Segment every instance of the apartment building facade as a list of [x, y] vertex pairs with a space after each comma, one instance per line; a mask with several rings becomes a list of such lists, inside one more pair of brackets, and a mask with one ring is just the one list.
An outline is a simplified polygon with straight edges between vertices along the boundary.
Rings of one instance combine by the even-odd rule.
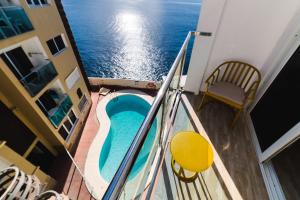
[[48, 173], [49, 168], [59, 154], [65, 149], [71, 149], [80, 134], [91, 105], [91, 101], [88, 83], [75, 43], [66, 18], [64, 14], [60, 0], [0, 0], [0, 128], [0, 168], [14, 164], [22, 170], [28, 173], [35, 173], [42, 180], [52, 185], [56, 182]]

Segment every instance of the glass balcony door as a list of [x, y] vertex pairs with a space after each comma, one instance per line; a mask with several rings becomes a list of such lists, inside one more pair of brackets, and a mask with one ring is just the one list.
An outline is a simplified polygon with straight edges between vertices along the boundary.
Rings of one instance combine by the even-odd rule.
[[262, 153], [259, 160], [262, 162], [270, 159], [284, 148], [292, 143], [296, 138], [300, 136], [299, 129], [300, 131], [300, 119], [299, 115], [300, 111], [300, 107], [299, 103], [300, 99], [298, 92], [300, 89], [300, 79], [298, 78], [300, 74], [300, 46], [299, 46], [284, 66], [250, 113], [254, 127], [256, 136]]
[[[276, 76], [268, 88], [251, 111], [250, 115], [253, 126], [253, 135], [257, 142], [258, 156], [262, 170], [265, 174], [266, 185], [273, 198], [285, 199], [298, 199], [300, 196], [295, 190], [300, 188], [296, 179], [300, 179], [300, 174], [296, 173], [295, 168], [300, 167], [298, 164], [299, 156], [297, 157], [294, 149], [298, 149], [299, 142], [297, 141], [300, 136], [300, 119], [299, 115], [300, 111], [300, 97], [298, 93], [300, 89], [300, 81], [299, 77], [300, 73], [300, 46], [296, 46], [294, 52], [289, 54], [286, 62], [280, 72]], [[290, 179], [290, 184], [285, 180]]]
[[298, 138], [298, 140], [282, 151], [274, 157], [268, 162], [272, 162], [273, 168], [277, 175], [280, 184], [287, 200], [300, 199], [300, 170], [299, 172], [300, 166], [300, 158], [299, 154], [300, 148], [300, 141]]
[[19, 80], [24, 77], [30, 73], [32, 68], [34, 67], [31, 62], [22, 48], [23, 47], [18, 47], [5, 53], [1, 54], [1, 57], [11, 70], [14, 74]]

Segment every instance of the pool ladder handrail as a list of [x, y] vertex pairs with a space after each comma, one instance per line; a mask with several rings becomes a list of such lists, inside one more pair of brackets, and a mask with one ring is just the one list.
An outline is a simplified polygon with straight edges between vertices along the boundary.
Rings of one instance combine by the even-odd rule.
[[190, 31], [187, 36], [174, 62], [173, 63], [171, 68], [166, 78], [158, 92], [148, 113], [142, 124], [139, 129], [134, 139], [124, 157], [118, 169], [108, 187], [102, 199], [107, 200], [113, 200], [118, 198], [122, 191], [123, 187], [125, 184], [128, 176], [130, 172], [147, 136], [148, 131], [149, 131], [154, 120], [158, 112], [170, 85], [177, 70], [180, 65], [181, 59], [186, 53], [187, 47], [192, 36], [198, 36], [200, 32]]

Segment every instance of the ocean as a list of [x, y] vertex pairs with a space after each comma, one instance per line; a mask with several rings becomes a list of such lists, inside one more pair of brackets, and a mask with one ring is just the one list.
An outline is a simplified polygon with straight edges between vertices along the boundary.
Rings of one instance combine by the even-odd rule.
[[[123, 78], [139, 80], [161, 80], [162, 76], [167, 74], [188, 32], [196, 29], [201, 6], [201, 0], [95, 0], [62, 0], [63, 5], [88, 76], [96, 77], [117, 78]], [[190, 56], [191, 48], [191, 44], [189, 47], [188, 57]]]

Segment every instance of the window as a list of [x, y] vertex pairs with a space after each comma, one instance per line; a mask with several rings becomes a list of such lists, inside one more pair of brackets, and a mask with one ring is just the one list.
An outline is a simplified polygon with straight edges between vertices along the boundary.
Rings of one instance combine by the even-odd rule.
[[14, 74], [19, 80], [24, 77], [28, 75], [31, 71], [34, 66], [33, 65], [26, 54], [22, 47], [18, 47], [14, 49], [13, 49], [2, 54], [1, 53], [1, 57]]
[[87, 103], [87, 99], [85, 95], [84, 94], [78, 105], [78, 107], [80, 111], [81, 112], [82, 112], [84, 108]]
[[54, 40], [59, 50], [61, 50], [65, 48], [65, 45], [61, 35], [57, 36], [54, 38]]
[[49, 4], [48, 0], [26, 0], [28, 5], [31, 6], [38, 6], [42, 7], [46, 5], [50, 5]]
[[61, 127], [58, 131], [62, 138], [66, 140], [66, 138], [67, 138], [69, 134], [63, 126], [61, 126]]
[[77, 120], [77, 118], [73, 112], [74, 111], [71, 111], [68, 116], [69, 116], [70, 119], [73, 124], [75, 124]]
[[55, 43], [53, 39], [49, 40], [47, 42], [48, 47], [50, 50], [52, 54], [56, 54], [58, 51]]
[[80, 100], [79, 105], [78, 103], [78, 107], [80, 111], [81, 112], [82, 112], [84, 108], [87, 103], [87, 99], [86, 97], [82, 92], [80, 88], [78, 88], [76, 92], [78, 97]]
[[73, 125], [68, 117], [64, 122], [63, 124], [64, 126], [67, 130], [69, 133], [72, 129], [72, 125]]
[[66, 117], [71, 109], [73, 105], [71, 99], [64, 91], [59, 80], [57, 80], [54, 84], [53, 82], [53, 87], [45, 91], [36, 101], [36, 103], [41, 110], [50, 121], [53, 125], [57, 129]]
[[79, 99], [81, 98], [83, 94], [82, 93], [81, 89], [79, 87], [76, 92]]
[[66, 46], [62, 37], [62, 35], [58, 35], [60, 36], [56, 36], [56, 37], [51, 39], [47, 41], [47, 44], [52, 54], [53, 55], [54, 55], [60, 52], [66, 48]]
[[40, 97], [36, 102], [37, 104], [47, 117], [50, 111], [58, 106], [60, 101], [60, 97], [59, 93], [55, 90], [53, 89], [49, 89], [42, 95]]
[[72, 110], [71, 110], [67, 116], [65, 120], [62, 125], [58, 131], [61, 136], [66, 140], [68, 136], [72, 133], [73, 129], [77, 123], [78, 119]]

